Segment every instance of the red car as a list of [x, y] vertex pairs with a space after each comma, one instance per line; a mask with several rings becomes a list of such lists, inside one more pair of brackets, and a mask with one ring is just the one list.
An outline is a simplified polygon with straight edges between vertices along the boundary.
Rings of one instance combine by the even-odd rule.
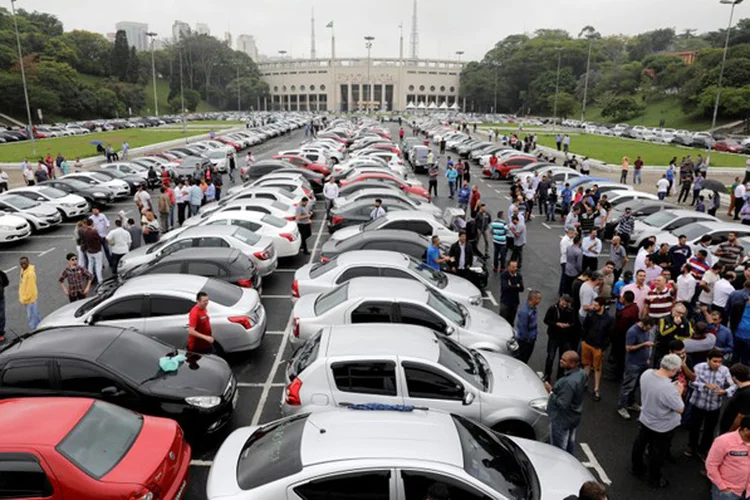
[[372, 149], [383, 150], [395, 154], [400, 158], [402, 158], [402, 154], [400, 150], [397, 146], [393, 146], [385, 144], [375, 144], [371, 146], [368, 147]]
[[728, 139], [715, 141], [714, 148], [717, 152], [718, 151], [734, 153], [742, 153], [745, 149], [743, 145], [734, 140]]
[[497, 180], [503, 178], [507, 178], [513, 170], [519, 169], [525, 166], [538, 161], [536, 158], [527, 156], [512, 156], [498, 163], [497, 167], [493, 175], [490, 166], [485, 166], [482, 172], [483, 176], [486, 177]]
[[172, 420], [141, 415], [106, 402], [81, 398], [21, 398], [0, 401], [0, 424], [3, 428], [0, 444], [0, 473], [2, 493], [12, 493], [7, 498], [66, 500], [103, 500], [114, 499], [149, 500], [181, 498], [186, 488], [191, 451], [178, 424]]
[[397, 185], [402, 190], [408, 193], [422, 197], [429, 201], [431, 198], [427, 189], [422, 186], [414, 186], [407, 183], [398, 177], [385, 173], [369, 172], [371, 173], [365, 173], [349, 180], [342, 180], [339, 184], [343, 187], [353, 183], [365, 181], [387, 181], [388, 183]]
[[284, 161], [298, 167], [304, 168], [321, 174], [327, 177], [331, 172], [330, 167], [316, 163], [314, 163], [303, 157], [295, 155], [277, 155], [272, 157], [272, 159]]
[[232, 147], [238, 152], [242, 150], [242, 145], [238, 143], [222, 137], [215, 137], [214, 141], [215, 140], [224, 144], [228, 145]]

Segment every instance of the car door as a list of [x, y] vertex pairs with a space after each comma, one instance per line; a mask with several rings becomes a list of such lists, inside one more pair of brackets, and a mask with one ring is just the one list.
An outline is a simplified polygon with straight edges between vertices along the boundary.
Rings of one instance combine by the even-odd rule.
[[[426, 307], [419, 304], [404, 302], [396, 304], [397, 316], [397, 322], [406, 324], [422, 326], [444, 334], [448, 334], [449, 327], [445, 320]], [[456, 333], [451, 326], [450, 334]]]
[[68, 359], [56, 359], [53, 368], [56, 373], [59, 395], [66, 397], [84, 397], [104, 400], [116, 405], [126, 407], [135, 411], [142, 411], [147, 410], [140, 403], [139, 399], [125, 383], [118, 377], [92, 362]]
[[131, 328], [142, 332], [144, 327], [145, 302], [143, 296], [128, 297], [116, 298], [107, 302], [92, 312], [87, 321], [89, 325], [110, 326], [124, 328]]
[[0, 499], [20, 499], [29, 500], [44, 499], [57, 500], [63, 498], [56, 478], [42, 458], [33, 453], [7, 449], [2, 449], [0, 453]]
[[189, 314], [195, 303], [184, 298], [154, 294], [147, 297], [147, 311], [144, 323], [144, 333], [175, 347], [182, 349], [187, 347]]
[[393, 303], [389, 301], [364, 300], [361, 303], [353, 305], [346, 314], [347, 323], [353, 324], [364, 323], [389, 323], [393, 322]]
[[52, 396], [56, 394], [52, 386], [51, 363], [48, 359], [23, 359], [10, 361], [3, 369], [0, 384], [0, 396], [3, 398], [37, 396], [37, 397], [48, 396]]
[[331, 361], [327, 362], [327, 371], [328, 379], [335, 407], [346, 403], [355, 404], [378, 403], [387, 404], [403, 404], [403, 398], [398, 393], [399, 384], [396, 373], [396, 363], [394, 359]]
[[353, 472], [345, 471], [312, 478], [290, 485], [287, 489], [287, 499], [292, 500], [396, 500], [395, 477], [391, 469], [359, 469]]
[[427, 221], [421, 220], [413, 220], [409, 222], [409, 230], [417, 233], [423, 236], [430, 237], [434, 234], [435, 229], [432, 224]]
[[477, 485], [472, 485], [465, 480], [431, 471], [427, 471], [423, 469], [401, 469], [396, 471], [397, 485], [400, 495], [399, 500], [425, 500], [425, 494], [432, 485], [441, 484], [445, 486], [449, 494], [448, 499], [473, 500], [494, 500], [495, 497], [483, 492], [487, 487], [476, 481]]
[[[420, 361], [402, 360], [400, 364], [402, 372], [404, 404], [416, 406], [425, 406], [462, 415], [479, 422], [480, 414], [480, 402], [476, 395], [477, 390], [473, 388], [467, 388], [465, 383], [457, 376], [438, 366]], [[468, 392], [474, 396], [469, 404], [463, 404]]]

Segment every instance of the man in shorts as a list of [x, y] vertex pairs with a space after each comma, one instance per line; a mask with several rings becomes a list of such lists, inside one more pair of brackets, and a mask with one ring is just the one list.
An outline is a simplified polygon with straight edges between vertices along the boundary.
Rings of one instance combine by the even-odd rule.
[[585, 317], [583, 324], [581, 351], [582, 355], [581, 360], [588, 377], [593, 367], [594, 374], [594, 400], [598, 402], [601, 398], [599, 390], [602, 374], [603, 354], [610, 342], [610, 337], [614, 324], [613, 318], [607, 313], [607, 298], [597, 297]]

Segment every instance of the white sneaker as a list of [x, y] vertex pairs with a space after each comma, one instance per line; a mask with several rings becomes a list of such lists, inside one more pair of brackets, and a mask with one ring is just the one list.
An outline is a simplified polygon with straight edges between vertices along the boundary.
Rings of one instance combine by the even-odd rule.
[[631, 416], [626, 408], [619, 408], [617, 411], [617, 412], [622, 418], [626, 420], [630, 420], [631, 418]]
[[627, 407], [627, 410], [639, 412], [641, 411], [641, 407], [639, 404], [635, 403]]

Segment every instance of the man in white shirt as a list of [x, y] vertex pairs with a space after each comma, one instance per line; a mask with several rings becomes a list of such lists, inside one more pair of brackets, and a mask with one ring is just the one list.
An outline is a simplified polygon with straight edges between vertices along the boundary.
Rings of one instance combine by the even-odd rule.
[[121, 218], [115, 219], [115, 228], [108, 234], [107, 238], [110, 248], [111, 253], [110, 264], [112, 271], [116, 275], [119, 262], [124, 255], [129, 252], [130, 247], [132, 240], [130, 233], [122, 227], [123, 223]]
[[669, 189], [669, 182], [666, 177], [665, 173], [660, 180], [656, 182], [657, 189], [657, 193], [659, 200], [664, 200], [666, 196]]
[[22, 167], [22, 171], [24, 179], [27, 185], [31, 186], [35, 184], [35, 179], [33, 170], [25, 157]]
[[559, 245], [560, 253], [561, 277], [559, 288], [559, 293], [561, 296], [564, 292], [564, 281], [565, 267], [567, 260], [567, 251], [573, 244], [573, 240], [577, 234], [577, 231], [573, 229], [569, 229], [566, 234], [561, 240]]
[[641, 270], [646, 270], [646, 256], [655, 253], [655, 245], [652, 240], [648, 240], [650, 243], [646, 246], [642, 246], [637, 253], [634, 265], [634, 274]]
[[726, 311], [727, 302], [731, 293], [735, 291], [731, 283], [736, 279], [735, 273], [731, 271], [726, 271], [714, 285], [713, 290], [713, 296], [712, 309], [722, 312], [724, 318], [727, 318], [730, 311]]
[[107, 217], [102, 213], [98, 207], [94, 207], [92, 210], [92, 214], [89, 218], [92, 220], [94, 228], [100, 236], [105, 257], [109, 263], [111, 259], [111, 251], [106, 238], [110, 227], [110, 223]]
[[717, 263], [711, 266], [713, 267], [704, 273], [700, 282], [699, 287], [701, 291], [698, 300], [701, 309], [705, 308], [708, 311], [713, 303], [714, 291], [714, 286], [719, 280], [722, 266]]
[[334, 201], [339, 195], [339, 187], [331, 175], [328, 182], [324, 185], [323, 193], [325, 198], [326, 210], [327, 215], [330, 215], [330, 211], [334, 205]]
[[735, 200], [734, 209], [734, 220], [739, 220], [739, 214], [745, 202], [745, 198], [747, 190], [743, 183], [739, 183], [735, 188], [734, 193]]
[[150, 195], [144, 188], [143, 185], [139, 185], [136, 193], [134, 197], [135, 202], [137, 206], [139, 214], [146, 210], [152, 210], [152, 203]]
[[382, 199], [375, 199], [375, 206], [370, 214], [370, 220], [375, 220], [381, 217], [386, 215], [386, 211], [382, 206]]
[[599, 268], [598, 263], [598, 258], [601, 253], [602, 247], [602, 242], [597, 236], [597, 229], [592, 229], [587, 237], [582, 241], [583, 261], [583, 270], [589, 269], [591, 271], [598, 271]]
[[678, 277], [676, 283], [677, 288], [676, 299], [677, 302], [683, 302], [686, 306], [691, 303], [695, 293], [697, 282], [691, 272], [691, 268], [688, 264], [684, 264], [681, 269], [681, 273]]

